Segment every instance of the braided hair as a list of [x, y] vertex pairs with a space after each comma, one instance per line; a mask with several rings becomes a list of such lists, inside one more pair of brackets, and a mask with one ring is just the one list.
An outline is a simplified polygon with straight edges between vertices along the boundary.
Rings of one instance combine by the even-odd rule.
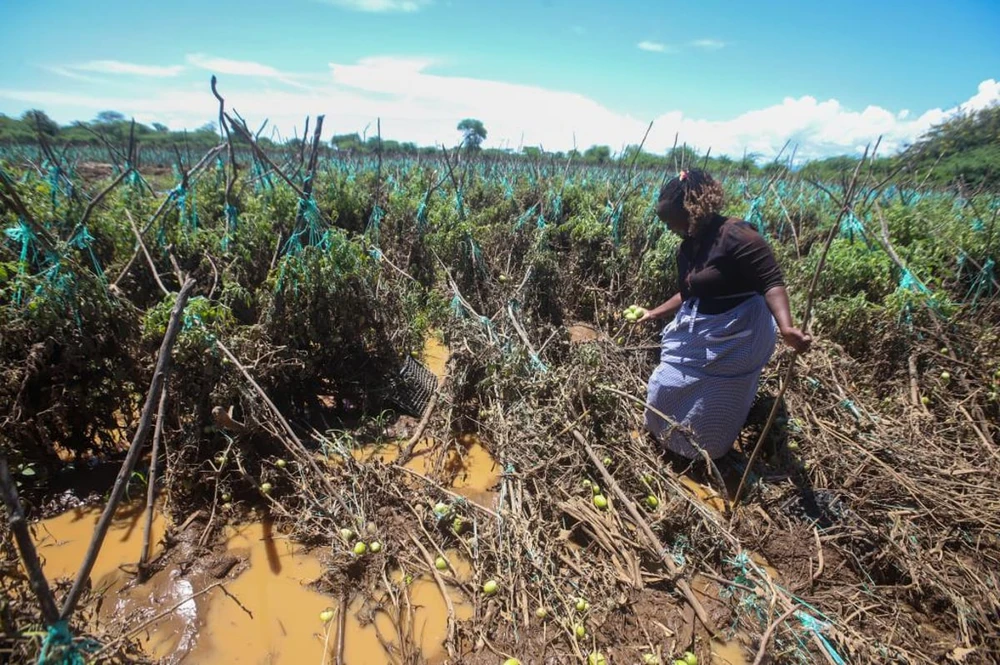
[[664, 221], [669, 217], [687, 217], [689, 221], [688, 235], [697, 235], [703, 226], [721, 212], [724, 201], [724, 192], [720, 184], [705, 171], [700, 169], [692, 169], [687, 171], [683, 171], [664, 185], [660, 192], [656, 208], [657, 216]]

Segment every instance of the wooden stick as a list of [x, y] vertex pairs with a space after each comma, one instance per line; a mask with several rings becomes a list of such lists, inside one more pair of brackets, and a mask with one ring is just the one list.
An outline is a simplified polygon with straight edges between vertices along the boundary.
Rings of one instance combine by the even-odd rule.
[[795, 604], [776, 620], [771, 623], [766, 630], [761, 639], [760, 645], [754, 661], [752, 665], [760, 665], [767, 653], [767, 648], [773, 634], [778, 626], [799, 608]]
[[[579, 430], [574, 427], [571, 431], [574, 437], [583, 447], [592, 463], [601, 475], [606, 486], [610, 488], [615, 496], [617, 501], [623, 505], [636, 525], [644, 535], [654, 549], [656, 554], [666, 566], [672, 576], [679, 576], [680, 572], [673, 560], [666, 554], [666, 550], [647, 522], [641, 515], [633, 503], [618, 485], [599, 457]], [[699, 619], [713, 636], [716, 631], [703, 606], [694, 594], [689, 584], [683, 579], [677, 579], [675, 584], [692, 608]]]
[[30, 586], [39, 603], [43, 619], [47, 625], [52, 625], [60, 619], [53, 595], [45, 577], [38, 555], [28, 529], [27, 521], [17, 495], [16, 485], [10, 474], [6, 456], [0, 456], [0, 494], [8, 512], [9, 526], [14, 536], [24, 567], [28, 573]]
[[409, 539], [413, 542], [423, 555], [425, 561], [435, 580], [446, 606], [447, 616], [447, 634], [445, 644], [450, 659], [454, 660], [456, 655], [454, 647], [455, 633], [456, 628], [455, 623], [455, 613], [453, 604], [448, 593], [443, 579], [438, 571], [430, 554], [420, 541], [412, 532], [408, 532]]
[[430, 421], [432, 414], [440, 395], [440, 389], [432, 395], [425, 409], [424, 413], [413, 434], [401, 449], [401, 453], [394, 463], [401, 466], [407, 463], [412, 457], [414, 448], [423, 434]]
[[[852, 210], [852, 203], [857, 190], [859, 174], [868, 156], [868, 148], [855, 169], [842, 201], [840, 212], [828, 234], [818, 263], [812, 277], [809, 288], [806, 306], [803, 316], [802, 331], [806, 330], [809, 324], [814, 299], [819, 279], [825, 265], [830, 248], [839, 231], [840, 225], [845, 215]], [[740, 503], [746, 482], [750, 474], [776, 418], [781, 401], [792, 380], [799, 353], [793, 350], [791, 360], [785, 374], [783, 382], [770, 411], [768, 418], [752, 452], [733, 499], [733, 519], [736, 519], [736, 510]]]
[[75, 580], [64, 602], [60, 616], [61, 620], [68, 620], [84, 590], [118, 505], [124, 495], [127, 483], [138, 459], [143, 444], [149, 432], [154, 405], [158, 402], [163, 385], [170, 368], [171, 349], [181, 328], [181, 317], [186, 303], [195, 285], [194, 279], [188, 279], [183, 285], [175, 303], [159, 352], [151, 384], [140, 418], [139, 424], [125, 459], [120, 469], [107, 504], [99, 520], [86, 555]]
[[146, 246], [143, 240], [140, 232], [133, 218], [128, 209], [125, 209], [125, 213], [135, 236], [140, 249], [146, 259], [153, 277], [161, 291], [165, 294], [169, 293], [168, 289], [164, 285], [159, 275], [158, 271]]
[[341, 603], [338, 627], [338, 637], [336, 659], [336, 665], [343, 665], [344, 661], [346, 622], [346, 617], [348, 609], [349, 597], [345, 591], [341, 597]]
[[157, 476], [159, 448], [163, 430], [163, 424], [165, 419], [168, 394], [167, 385], [166, 378], [161, 392], [154, 431], [151, 455], [151, 462], [147, 480], [147, 499], [143, 542], [138, 566], [140, 578], [146, 578], [148, 559], [150, 552], [150, 541], [156, 495], [155, 485]]

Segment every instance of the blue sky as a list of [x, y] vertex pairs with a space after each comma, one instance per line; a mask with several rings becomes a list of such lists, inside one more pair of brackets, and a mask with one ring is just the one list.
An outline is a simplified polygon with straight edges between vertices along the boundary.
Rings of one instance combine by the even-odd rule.
[[200, 126], [216, 114], [207, 79], [218, 73], [222, 91], [253, 125], [267, 118], [290, 135], [306, 116], [326, 112], [328, 133], [358, 131], [381, 116], [384, 136], [423, 143], [454, 142], [456, 121], [468, 115], [482, 118], [490, 132], [489, 145], [518, 147], [522, 142], [557, 149], [603, 143], [616, 147], [640, 140], [648, 122], [655, 121], [647, 146], [665, 150], [679, 131], [682, 140], [717, 153], [774, 152], [790, 137], [806, 157], [855, 151], [882, 133], [886, 147], [899, 148], [960, 105], [973, 109], [1000, 99], [1000, 3], [996, 0], [845, 0], [840, 2], [703, 0], [699, 2], [668, 0], [322, 0], [174, 2], [37, 0], [0, 5], [0, 37], [8, 57], [0, 73], [0, 113], [16, 115], [31, 107], [43, 108], [60, 122], [89, 118], [107, 108], [176, 128]]

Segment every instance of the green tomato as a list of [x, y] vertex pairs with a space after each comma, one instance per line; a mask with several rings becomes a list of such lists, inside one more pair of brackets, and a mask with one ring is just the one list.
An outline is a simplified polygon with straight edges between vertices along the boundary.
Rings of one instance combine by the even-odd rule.
[[368, 549], [367, 543], [360, 541], [354, 545], [353, 550], [354, 555], [359, 556], [359, 557], [365, 555]]
[[607, 661], [605, 657], [599, 652], [593, 652], [588, 657], [588, 665], [607, 665]]
[[382, 545], [380, 541], [374, 541], [370, 544], [369, 548], [372, 553], [378, 553], [382, 550]]
[[445, 558], [438, 556], [435, 561], [435, 568], [440, 571], [444, 571], [448, 569], [448, 564]]
[[488, 596], [492, 596], [496, 594], [499, 589], [499, 584], [494, 580], [488, 580], [483, 586], [483, 591], [484, 595]]
[[593, 504], [599, 509], [606, 509], [608, 506], [608, 501], [606, 497], [600, 494], [593, 496]]
[[646, 504], [650, 509], [655, 510], [659, 505], [659, 500], [656, 496], [652, 494], [646, 497]]
[[687, 665], [698, 665], [698, 657], [692, 652], [688, 651], [684, 653], [682, 658], [683, 662]]

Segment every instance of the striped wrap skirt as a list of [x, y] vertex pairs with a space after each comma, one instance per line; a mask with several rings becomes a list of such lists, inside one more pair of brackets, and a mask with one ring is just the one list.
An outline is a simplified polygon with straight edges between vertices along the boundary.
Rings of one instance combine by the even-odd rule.
[[733, 446], [745, 421], [756, 394], [760, 373], [772, 355], [776, 342], [776, 324], [763, 296], [755, 294], [729, 311], [713, 315], [699, 314], [697, 298], [684, 302], [674, 319], [663, 330], [660, 363], [649, 378], [647, 403], [680, 426], [675, 428], [649, 408], [645, 412], [645, 427], [670, 451], [691, 459], [701, 456], [699, 450], [703, 449], [714, 459], [726, 454]]

